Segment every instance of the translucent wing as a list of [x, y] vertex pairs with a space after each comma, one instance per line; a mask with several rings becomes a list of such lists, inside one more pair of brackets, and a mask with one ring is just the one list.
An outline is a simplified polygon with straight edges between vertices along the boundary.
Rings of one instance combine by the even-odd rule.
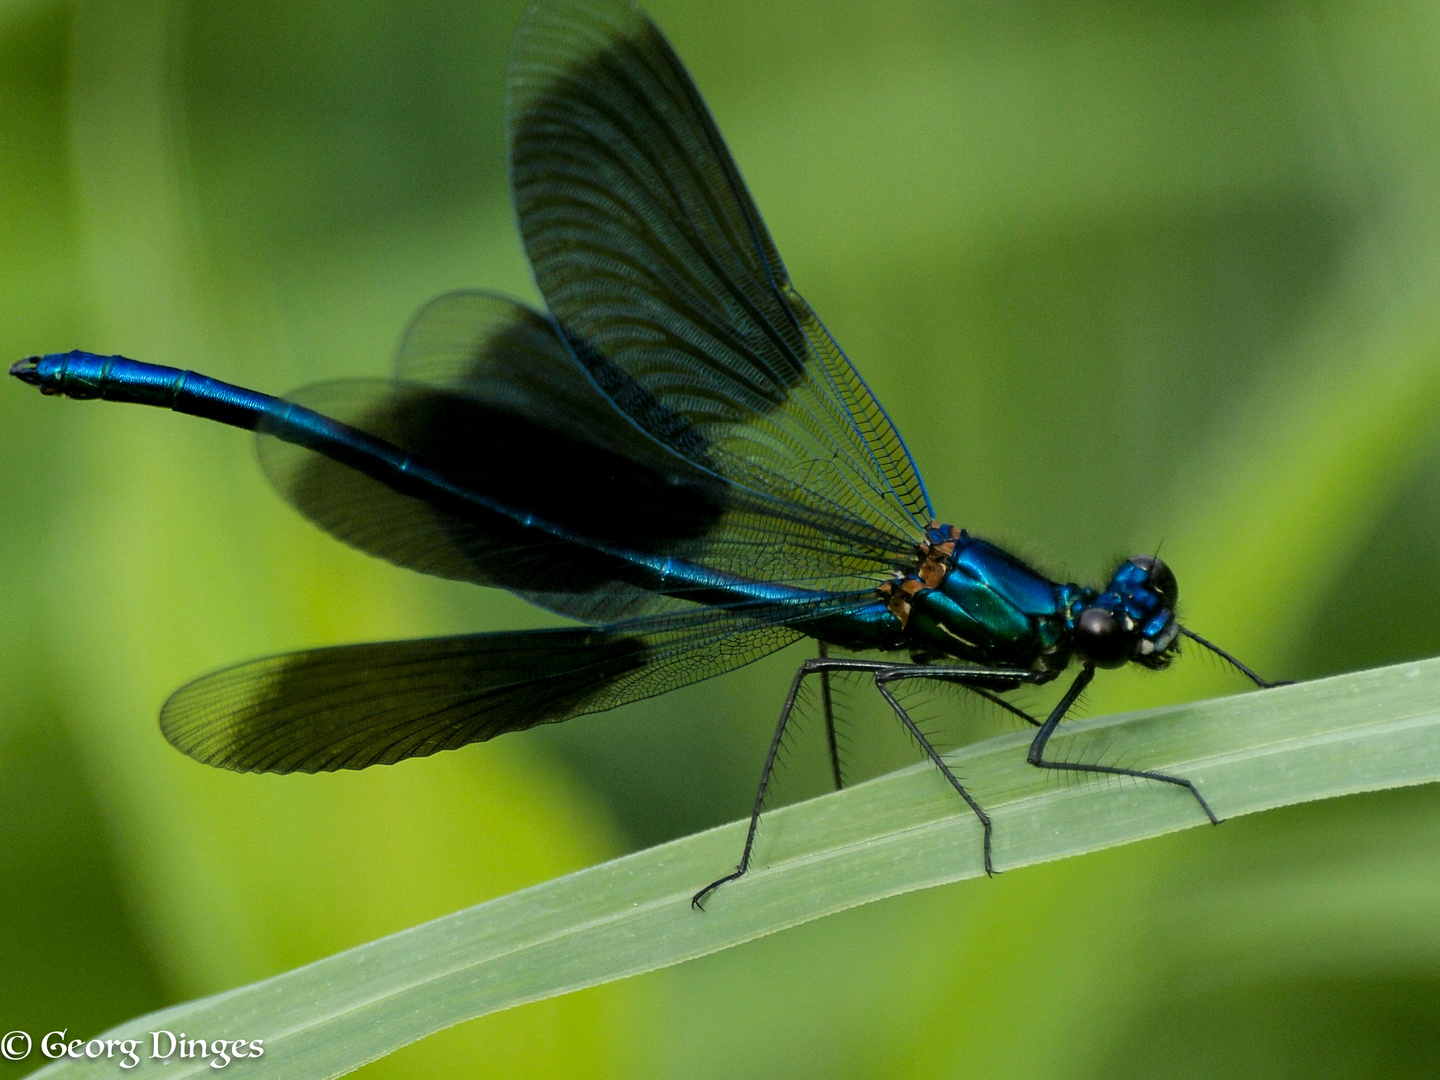
[[[582, 365], [622, 411], [675, 450], [742, 486], [829, 512], [837, 507], [881, 531], [917, 540], [930, 514], [928, 498], [907, 450], [883, 409], [793, 286], [711, 116], [673, 49], [643, 13], [620, 0], [539, 0], [522, 17], [510, 63], [507, 101], [513, 191], [520, 227], [538, 285]], [[678, 416], [685, 422], [678, 432], [664, 426]]]
[[[599, 390], [551, 318], [491, 293], [452, 293], [433, 300], [414, 318], [401, 352], [398, 380], [324, 383], [292, 395], [292, 400], [394, 445], [462, 486], [508, 508], [509, 513], [431, 504], [308, 449], [267, 436], [261, 438], [261, 460], [273, 482], [310, 520], [360, 549], [422, 572], [510, 589], [552, 610], [598, 623], [675, 606], [640, 583], [631, 564], [599, 548], [664, 555], [753, 580], [779, 581], [837, 593], [871, 587], [905, 557], [911, 543], [816, 497], [803, 502], [739, 486], [650, 434]], [[644, 409], [671, 442], [702, 441], [687, 433], [688, 421], [652, 399]]]
[[845, 610], [870, 598], [864, 596], [776, 610], [708, 609], [628, 621], [611, 627], [530, 631], [354, 645], [306, 651], [250, 662], [203, 677], [176, 691], [162, 709], [161, 728], [172, 745], [202, 762], [240, 771], [317, 772], [393, 763], [639, 700], [731, 670], [779, 649], [800, 635], [788, 622]]

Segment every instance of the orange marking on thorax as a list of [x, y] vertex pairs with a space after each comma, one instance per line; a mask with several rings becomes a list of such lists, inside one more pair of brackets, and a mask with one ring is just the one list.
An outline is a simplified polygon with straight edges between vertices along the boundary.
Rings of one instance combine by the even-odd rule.
[[[950, 526], [948, 540], [938, 543], [923, 542], [917, 545], [917, 557], [914, 572], [900, 579], [884, 583], [876, 591], [887, 600], [887, 608], [900, 622], [903, 627], [907, 626], [915, 597], [923, 590], [938, 588], [951, 567], [956, 543], [962, 533], [958, 527]], [[932, 530], [938, 528], [938, 523], [933, 521], [929, 524]]]

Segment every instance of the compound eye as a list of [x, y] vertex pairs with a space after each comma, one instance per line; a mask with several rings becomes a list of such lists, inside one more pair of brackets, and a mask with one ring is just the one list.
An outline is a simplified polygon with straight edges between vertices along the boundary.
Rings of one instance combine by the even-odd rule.
[[1103, 668], [1119, 667], [1128, 660], [1130, 651], [1128, 637], [1115, 614], [1105, 608], [1093, 607], [1081, 611], [1076, 623], [1077, 647], [1091, 662]]
[[1144, 571], [1147, 575], [1149, 587], [1159, 596], [1166, 607], [1173, 611], [1178, 600], [1178, 583], [1174, 574], [1168, 566], [1157, 557], [1142, 555], [1131, 558], [1128, 562]]

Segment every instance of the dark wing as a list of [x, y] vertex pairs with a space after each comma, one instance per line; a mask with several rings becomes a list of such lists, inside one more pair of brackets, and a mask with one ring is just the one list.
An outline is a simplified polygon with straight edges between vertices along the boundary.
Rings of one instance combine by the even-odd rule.
[[[427, 573], [506, 588], [555, 611], [597, 623], [670, 608], [676, 603], [646, 590], [627, 561], [600, 548], [671, 557], [752, 580], [779, 581], [834, 593], [871, 588], [908, 555], [911, 542], [818, 499], [782, 498], [739, 485], [658, 439], [617, 408], [579, 363], [552, 318], [493, 294], [470, 292], [439, 296], [418, 313], [404, 339], [397, 380], [322, 383], [291, 396], [293, 401], [379, 438], [444, 474], [447, 479], [509, 509], [507, 513], [432, 504], [310, 450], [261, 434], [261, 461], [276, 487], [309, 518], [338, 538], [395, 563]], [[688, 421], [652, 399], [648, 414], [676, 440], [685, 440]]]
[[487, 294], [453, 294], [431, 302], [410, 326], [395, 383], [331, 384], [300, 393], [294, 400], [388, 442], [508, 511], [465, 513], [430, 505], [305, 450], [268, 441], [261, 455], [281, 491], [322, 527], [363, 549], [425, 572], [506, 587], [558, 612], [597, 622], [665, 609], [675, 601], [649, 593], [616, 550], [678, 558], [721, 573], [839, 593], [872, 587], [910, 557], [930, 511], [918, 474], [887, 416], [790, 282], [702, 100], [666, 41], [638, 10], [610, 0], [532, 5], [522, 20], [509, 74], [512, 174], [522, 233], [551, 316]]
[[522, 236], [540, 288], [581, 364], [623, 412], [662, 442], [739, 486], [831, 514], [837, 509], [883, 533], [918, 541], [932, 512], [922, 482], [890, 419], [792, 284], [711, 116], [672, 47], [642, 12], [621, 0], [540, 0], [525, 10], [507, 73], [512, 188]]
[[869, 597], [794, 606], [782, 614], [769, 608], [701, 610], [629, 621], [604, 629], [557, 629], [364, 644], [313, 650], [254, 661], [208, 675], [181, 688], [166, 702], [161, 715], [162, 732], [173, 745], [198, 761], [239, 771], [312, 773], [393, 763], [639, 700], [737, 668], [793, 642], [801, 633], [788, 622], [845, 610]]
[[652, 594], [636, 586], [626, 561], [556, 536], [547, 526], [645, 554], [706, 534], [726, 509], [726, 483], [684, 461], [640, 431], [599, 394], [573, 360], [547, 317], [499, 296], [455, 293], [428, 304], [413, 322], [403, 353], [415, 360], [407, 381], [342, 381], [318, 384], [291, 395], [292, 401], [386, 441], [438, 470], [454, 483], [511, 508], [510, 514], [434, 505], [318, 453], [261, 433], [260, 459], [273, 484], [307, 517], [333, 535], [369, 553], [425, 573], [509, 589], [557, 612], [593, 621], [608, 621], [654, 607]]

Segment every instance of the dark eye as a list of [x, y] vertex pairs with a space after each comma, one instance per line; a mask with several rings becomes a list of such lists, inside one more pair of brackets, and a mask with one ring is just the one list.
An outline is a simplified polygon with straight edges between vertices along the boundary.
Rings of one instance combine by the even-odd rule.
[[1128, 562], [1146, 572], [1149, 587], [1160, 597], [1165, 606], [1173, 611], [1178, 599], [1178, 582], [1169, 567], [1157, 557], [1141, 555], [1131, 558]]
[[1130, 647], [1128, 636], [1114, 613], [1104, 608], [1092, 607], [1081, 611], [1076, 624], [1076, 646], [1092, 663], [1104, 668], [1120, 667], [1129, 659]]

